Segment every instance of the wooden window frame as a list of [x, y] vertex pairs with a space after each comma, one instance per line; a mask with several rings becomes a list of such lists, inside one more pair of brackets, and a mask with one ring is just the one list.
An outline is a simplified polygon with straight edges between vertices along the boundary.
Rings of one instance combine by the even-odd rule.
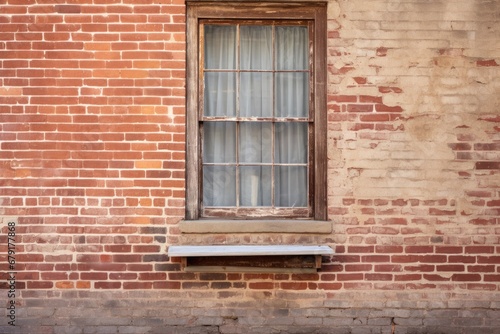
[[[293, 2], [251, 2], [247, 1], [233, 2], [218, 1], [214, 2], [198, 1], [187, 1], [187, 73], [186, 130], [186, 220], [201, 220], [201, 189], [202, 185], [201, 170], [200, 115], [199, 84], [199, 25], [201, 20], [221, 19], [234, 20], [305, 20], [312, 22], [313, 30], [313, 75], [312, 100], [314, 131], [311, 142], [309, 143], [313, 170], [309, 174], [309, 201], [312, 211], [309, 217], [297, 216], [297, 219], [327, 220], [327, 174], [326, 133], [327, 129], [326, 106], [326, 2], [309, 1]], [[256, 207], [254, 211], [263, 213], [227, 217], [231, 219], [255, 219], [265, 216], [265, 208]], [[277, 216], [272, 219], [283, 219]]]

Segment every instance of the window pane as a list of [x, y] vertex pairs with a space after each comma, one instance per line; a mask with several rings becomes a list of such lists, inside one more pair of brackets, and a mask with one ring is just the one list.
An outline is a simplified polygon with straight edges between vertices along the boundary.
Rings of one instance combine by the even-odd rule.
[[272, 159], [271, 151], [272, 147], [271, 145], [272, 141], [272, 128], [271, 123], [257, 122], [244, 122], [240, 123], [239, 156], [239, 161], [245, 163], [270, 163]]
[[241, 63], [240, 68], [244, 70], [272, 70], [272, 26], [241, 26], [240, 31], [240, 46], [241, 44], [240, 55]]
[[271, 194], [272, 192], [271, 183], [271, 166], [247, 166], [245, 167], [241, 167], [240, 172], [241, 183], [240, 184], [240, 194], [241, 206], [272, 206]]
[[307, 207], [307, 168], [304, 166], [277, 166], [275, 169], [275, 206], [280, 207]]
[[277, 70], [307, 70], [309, 61], [308, 52], [308, 31], [307, 27], [301, 26], [276, 26], [276, 36]]
[[203, 204], [206, 206], [236, 206], [236, 168], [233, 166], [204, 166], [203, 171]]
[[276, 117], [308, 117], [309, 111], [309, 76], [307, 72], [288, 72], [284, 73], [276, 73], [276, 99], [275, 103], [276, 107]]
[[308, 123], [301, 123], [295, 122], [293, 123], [276, 123], [275, 128], [275, 154], [274, 158], [276, 163], [301, 163], [306, 164], [308, 155], [307, 149], [308, 145]]
[[272, 117], [272, 73], [252, 72], [245, 72], [240, 74], [240, 117]]
[[236, 69], [236, 26], [227, 26], [205, 25], [205, 45], [205, 69]]
[[204, 134], [203, 139], [203, 161], [206, 163], [232, 163], [236, 162], [236, 124], [231, 122], [205, 122], [203, 130]]
[[225, 116], [232, 117], [236, 116], [236, 73], [207, 72], [209, 73], [205, 73], [204, 110], [204, 116]]
[[[283, 26], [266, 23], [269, 25], [204, 25], [203, 47], [204, 53], [203, 74], [203, 114], [206, 118], [202, 119], [202, 206], [207, 207], [308, 207], [309, 160], [309, 124], [295, 120], [287, 121], [279, 119], [272, 122], [263, 118], [308, 118], [310, 101], [309, 32], [306, 26]], [[241, 117], [237, 122], [226, 120], [225, 117]], [[221, 117], [217, 121], [208, 117]]]

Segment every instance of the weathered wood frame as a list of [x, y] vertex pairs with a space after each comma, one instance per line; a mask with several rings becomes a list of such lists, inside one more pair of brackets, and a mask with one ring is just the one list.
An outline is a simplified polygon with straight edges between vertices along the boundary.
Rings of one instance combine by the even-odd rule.
[[187, 1], [187, 67], [186, 132], [186, 220], [196, 220], [200, 218], [200, 191], [201, 187], [200, 158], [199, 107], [199, 21], [203, 19], [232, 19], [236, 20], [255, 19], [269, 19], [312, 20], [314, 28], [313, 90], [314, 122], [314, 135], [311, 151], [313, 155], [313, 172], [310, 177], [309, 186], [313, 212], [311, 218], [318, 220], [327, 220], [327, 183], [326, 132], [327, 128], [326, 111], [326, 37], [327, 33], [326, 18], [326, 2], [309, 1], [293, 2], [251, 2], [247, 1], [233, 2], [225, 2]]

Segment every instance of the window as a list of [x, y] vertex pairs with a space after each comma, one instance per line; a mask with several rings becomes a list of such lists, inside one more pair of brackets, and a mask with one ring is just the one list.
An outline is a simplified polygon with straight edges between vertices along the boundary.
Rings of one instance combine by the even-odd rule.
[[188, 2], [187, 159], [187, 219], [212, 218], [286, 218], [326, 220], [326, 94], [325, 87], [326, 9], [324, 4], [218, 3]]

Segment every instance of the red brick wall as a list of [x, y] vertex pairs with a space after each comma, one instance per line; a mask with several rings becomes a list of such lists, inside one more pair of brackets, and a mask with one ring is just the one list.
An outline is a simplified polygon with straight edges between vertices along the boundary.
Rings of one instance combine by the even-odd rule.
[[[170, 297], [169, 326], [250, 326], [253, 321], [234, 323], [261, 303], [276, 313], [259, 313], [259, 325], [278, 318], [276, 326], [296, 326], [300, 322], [286, 320], [305, 307], [299, 318], [311, 328], [331, 326], [326, 319], [344, 317], [324, 311], [333, 308], [365, 310], [393, 307], [413, 310], [419, 320], [412, 323], [413, 316], [387, 312], [370, 322], [362, 311], [349, 313], [347, 327], [357, 326], [356, 317], [367, 327], [394, 328], [394, 322], [416, 329], [446, 321], [464, 316], [459, 309], [486, 309], [470, 325], [495, 329], [492, 312], [498, 309], [500, 274], [500, 106], [500, 56], [498, 39], [500, 6], [495, 2], [453, 2], [330, 1], [328, 12], [328, 100], [329, 216], [334, 230], [331, 235], [262, 234], [256, 235], [182, 235], [176, 224], [184, 217], [185, 152], [185, 1], [127, 0], [34, 1], [30, 0], [6, 0], [0, 6], [0, 179], [1, 251], [2, 285], [8, 289], [8, 221], [16, 221], [15, 258], [17, 301], [25, 326], [41, 324], [27, 320], [45, 318], [40, 299], [55, 298], [54, 308], [71, 308], [73, 297], [88, 300], [85, 305], [96, 314], [105, 306], [94, 308], [95, 300], [120, 298], [147, 303], [128, 289], [157, 300], [159, 306], [146, 308], [153, 314]], [[167, 257], [167, 246], [179, 243], [283, 243], [315, 243], [331, 245], [337, 254], [324, 260], [323, 268], [316, 274], [184, 273], [178, 261]], [[247, 304], [236, 307], [242, 314], [213, 313], [209, 321], [193, 311], [199, 304], [188, 303], [186, 314], [177, 313], [178, 305], [194, 297], [208, 309], [230, 308], [242, 298]], [[462, 328], [467, 322], [455, 320], [439, 328]], [[432, 309], [452, 309], [451, 313], [430, 314]], [[104, 315], [112, 319], [128, 318], [124, 313]], [[55, 328], [55, 323], [47, 324], [47, 333]], [[126, 326], [110, 320], [109, 326]], [[127, 310], [126, 302], [115, 309]], [[414, 307], [403, 302], [413, 300]]]
[[73, 1], [67, 4], [62, 1], [10, 1], [2, 7], [0, 19], [2, 38], [0, 50], [1, 68], [1, 167], [0, 214], [17, 217], [17, 263], [19, 286], [26, 289], [51, 288], [61, 289], [142, 288], [165, 287], [165, 268], [155, 268], [157, 262], [165, 262], [167, 226], [183, 216], [184, 179], [185, 65], [185, 7], [182, 1], [163, 4], [152, 1]]

